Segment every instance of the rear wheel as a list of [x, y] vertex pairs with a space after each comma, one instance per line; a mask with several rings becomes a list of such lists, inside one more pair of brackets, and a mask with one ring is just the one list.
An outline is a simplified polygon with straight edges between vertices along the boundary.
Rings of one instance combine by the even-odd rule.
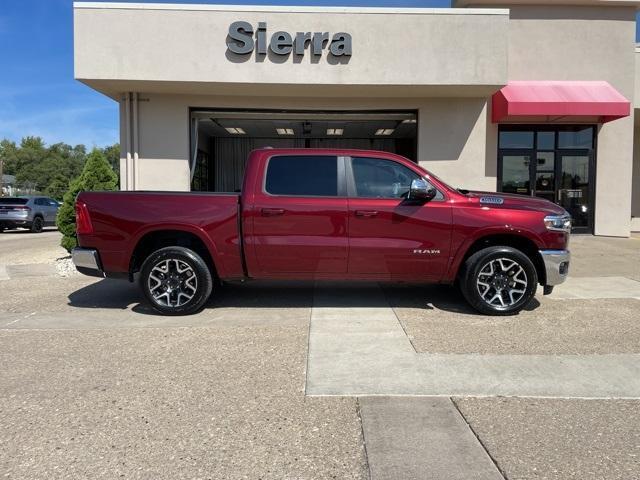
[[210, 270], [203, 259], [196, 253], [190, 249], [175, 246], [163, 248], [152, 253], [145, 261], [141, 268], [140, 285], [145, 295], [155, 310], [166, 315], [187, 315], [199, 311], [204, 305], [210, 296], [213, 284]]
[[510, 247], [489, 247], [473, 254], [465, 263], [460, 280], [461, 291], [470, 305], [479, 312], [489, 315], [512, 315], [518, 313], [529, 304], [535, 294], [538, 281], [536, 269], [531, 260], [522, 252]]
[[44, 221], [42, 217], [37, 216], [33, 219], [30, 230], [34, 233], [40, 233], [43, 231], [44, 225]]

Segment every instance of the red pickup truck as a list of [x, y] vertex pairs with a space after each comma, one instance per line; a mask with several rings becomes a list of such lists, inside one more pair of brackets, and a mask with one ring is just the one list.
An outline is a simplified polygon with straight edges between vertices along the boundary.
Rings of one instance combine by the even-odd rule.
[[566, 279], [571, 256], [567, 249], [572, 221], [566, 210], [546, 200], [524, 196], [456, 190], [404, 157], [384, 152], [358, 150], [262, 149], [253, 151], [248, 158], [241, 193], [155, 192], [83, 192], [76, 200], [76, 222], [79, 247], [73, 251], [73, 260], [79, 272], [96, 276], [133, 278], [138, 273], [140, 285], [152, 306], [163, 314], [176, 315], [193, 313], [201, 309], [217, 286], [226, 281], [253, 279], [354, 280], [418, 282], [428, 284], [458, 284], [466, 300], [479, 312], [494, 315], [516, 314], [530, 302], [539, 283], [547, 294]]

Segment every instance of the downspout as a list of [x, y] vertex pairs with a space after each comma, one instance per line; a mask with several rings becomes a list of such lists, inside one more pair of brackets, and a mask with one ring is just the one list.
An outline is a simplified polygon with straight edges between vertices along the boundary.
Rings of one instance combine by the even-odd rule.
[[139, 111], [138, 107], [139, 103], [139, 95], [136, 91], [133, 94], [133, 119], [132, 117], [133, 128], [133, 181], [132, 179], [133, 190], [137, 190], [139, 186], [138, 184], [139, 172]]
[[128, 92], [124, 96], [125, 108], [124, 124], [125, 134], [125, 150], [126, 154], [125, 167], [125, 181], [124, 190], [133, 190], [132, 177], [132, 152], [131, 145], [132, 141], [131, 136], [131, 112], [130, 93]]

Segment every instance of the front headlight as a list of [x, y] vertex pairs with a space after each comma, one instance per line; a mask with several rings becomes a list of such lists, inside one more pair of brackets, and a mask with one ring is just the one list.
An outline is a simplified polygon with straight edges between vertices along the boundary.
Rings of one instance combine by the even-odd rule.
[[544, 222], [547, 229], [553, 231], [557, 231], [569, 233], [571, 232], [572, 224], [571, 217], [568, 213], [564, 215], [552, 215], [545, 217]]

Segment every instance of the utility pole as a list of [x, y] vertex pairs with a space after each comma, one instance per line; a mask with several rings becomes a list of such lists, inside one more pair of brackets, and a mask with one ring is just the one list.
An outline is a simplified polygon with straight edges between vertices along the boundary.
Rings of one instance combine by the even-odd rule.
[[4, 196], [4, 192], [3, 187], [4, 184], [3, 179], [3, 165], [4, 161], [3, 158], [0, 157], [0, 197]]

